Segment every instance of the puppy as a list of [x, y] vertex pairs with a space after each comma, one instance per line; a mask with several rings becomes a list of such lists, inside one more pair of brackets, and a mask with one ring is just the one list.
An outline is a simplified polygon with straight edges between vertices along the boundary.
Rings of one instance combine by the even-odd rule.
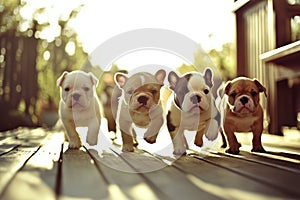
[[88, 127], [88, 131], [86, 140], [88, 144], [93, 145], [97, 144], [98, 135], [100, 127], [100, 114], [99, 101], [95, 89], [98, 83], [98, 79], [91, 73], [87, 73], [82, 71], [74, 71], [70, 72], [65, 72], [59, 77], [57, 81], [57, 85], [61, 87], [61, 98], [59, 106], [59, 115], [67, 133], [67, 138], [69, 141], [69, 148], [79, 148], [82, 144], [79, 136], [76, 130], [76, 126]]
[[213, 86], [213, 74], [210, 68], [207, 68], [203, 74], [196, 72], [188, 73], [182, 76], [182, 77], [171, 71], [168, 76], [168, 80], [170, 85], [170, 89], [174, 92], [174, 100], [168, 113], [167, 118], [167, 127], [170, 133], [173, 143], [175, 156], [185, 154], [188, 147], [184, 134], [184, 130], [197, 131], [194, 142], [197, 146], [201, 147], [203, 144], [203, 134], [210, 140], [214, 140], [218, 134], [218, 123], [216, 119], [218, 113], [216, 108], [211, 90]]
[[[221, 120], [222, 124], [221, 126], [222, 130], [226, 135], [229, 144], [229, 148], [225, 151], [232, 154], [238, 154], [240, 146], [234, 133], [237, 132], [253, 132], [253, 138], [252, 142], [253, 146], [252, 151], [257, 152], [265, 152], [265, 151], [261, 143], [261, 137], [263, 129], [263, 110], [259, 102], [259, 93], [264, 92], [265, 96], [267, 96], [266, 89], [259, 81], [255, 79], [251, 79], [244, 77], [240, 77], [226, 83], [224, 87], [223, 96], [221, 100], [220, 106]], [[226, 140], [224, 145], [222, 145], [226, 147]]]
[[119, 88], [122, 89], [122, 96], [120, 97], [118, 109], [117, 114], [117, 123], [121, 131], [122, 141], [123, 143], [122, 150], [131, 152], [134, 151], [133, 145], [133, 141], [134, 131], [131, 124], [135, 124], [137, 127], [148, 128], [144, 134], [144, 139], [149, 143], [155, 143], [159, 131], [162, 126], [164, 121], [163, 116], [163, 111], [160, 100], [160, 90], [163, 84], [166, 74], [165, 70], [158, 70], [155, 75], [145, 72], [140, 72], [133, 75], [129, 77], [123, 73], [115, 73], [115, 81]]

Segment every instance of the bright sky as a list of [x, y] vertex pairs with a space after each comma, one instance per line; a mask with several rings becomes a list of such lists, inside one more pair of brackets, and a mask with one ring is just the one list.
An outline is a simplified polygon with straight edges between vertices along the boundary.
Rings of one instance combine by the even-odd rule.
[[96, 47], [104, 41], [118, 34], [140, 28], [158, 28], [167, 29], [178, 32], [190, 38], [196, 42], [201, 44], [204, 49], [219, 48], [224, 43], [233, 41], [235, 32], [234, 15], [231, 11], [233, 4], [233, 0], [189, 0], [185, 1], [181, 0], [153, 0], [149, 1], [137, 0], [113, 0], [107, 1], [87, 0], [85, 5], [74, 22], [74, 26], [79, 35], [80, 40], [84, 43], [84, 49], [89, 52], [93, 51]]
[[[90, 53], [94, 51], [97, 46], [119, 34], [137, 29], [148, 28], [155, 28], [172, 30], [181, 34], [200, 44], [206, 51], [215, 48], [220, 48], [225, 42], [234, 42], [235, 32], [235, 24], [234, 15], [231, 11], [233, 4], [233, 0], [189, 0], [185, 1], [179, 0], [153, 0], [149, 1], [133, 0], [124, 1], [120, 0], [103, 1], [89, 0], [81, 10], [77, 18], [73, 23], [81, 41], [83, 42], [85, 50]], [[133, 53], [129, 53], [114, 61], [119, 67], [135, 68], [143, 65], [152, 64], [160, 64], [164, 66], [177, 67], [186, 62], [175, 55], [157, 51], [148, 51], [144, 53], [140, 51]], [[92, 58], [92, 63], [101, 65], [96, 58]]]
[[[40, 36], [51, 41], [61, 32], [57, 22], [59, 18], [66, 18], [68, 13], [79, 5], [84, 4], [76, 19], [69, 22], [69, 25], [75, 29], [82, 44], [85, 51], [91, 53], [100, 45], [115, 36], [133, 30], [146, 28], [167, 29], [181, 34], [199, 44], [207, 51], [214, 48], [220, 48], [225, 42], [233, 42], [235, 38], [235, 24], [234, 15], [231, 11], [233, 4], [233, 0], [153, 0], [149, 1], [143, 0], [112, 0], [108, 1], [90, 0], [24, 0], [31, 5], [21, 10], [21, 14], [26, 18], [32, 17], [33, 10], [47, 5], [46, 13], [38, 17], [39, 23], [49, 22], [50, 26], [42, 32]], [[151, 64], [159, 64], [167, 66], [179, 66], [186, 61], [176, 55], [160, 51], [144, 51], [140, 50], [119, 56], [118, 60], [113, 60], [118, 66], [135, 67]], [[28, 25], [25, 22], [20, 29], [26, 30]], [[92, 58], [92, 62], [97, 62], [97, 58]], [[100, 65], [99, 63], [92, 63]]]

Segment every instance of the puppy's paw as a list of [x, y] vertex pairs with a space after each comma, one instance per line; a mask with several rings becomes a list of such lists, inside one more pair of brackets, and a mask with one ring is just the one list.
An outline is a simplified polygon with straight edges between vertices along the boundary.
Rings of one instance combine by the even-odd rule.
[[145, 137], [144, 136], [144, 140], [151, 144], [155, 143], [156, 141], [157, 135], [153, 135], [155, 136]]
[[133, 146], [136, 147], [139, 145], [138, 141], [136, 137], [134, 137], [133, 140]]
[[239, 148], [235, 149], [231, 148], [228, 149], [224, 152], [231, 154], [239, 154]]
[[69, 148], [70, 149], [79, 149], [82, 145], [80, 140], [76, 141], [78, 140], [73, 140], [69, 141], [68, 149]]
[[201, 147], [202, 147], [203, 143], [203, 140], [195, 140], [194, 143], [196, 146]]
[[176, 155], [180, 155], [178, 156], [182, 155], [186, 155], [186, 148], [182, 147], [181, 148], [177, 147], [175, 148], [174, 149], [173, 154]]
[[94, 136], [90, 136], [88, 133], [86, 140], [87, 143], [92, 146], [97, 144], [98, 140], [97, 135], [96, 137]]
[[235, 154], [239, 154], [239, 149], [241, 146], [241, 144], [239, 143], [235, 144], [237, 145], [232, 145], [229, 147], [230, 148], [225, 151], [226, 153]]
[[124, 144], [122, 147], [122, 151], [125, 152], [133, 152], [134, 150], [134, 149], [133, 145]]
[[227, 143], [225, 142], [224, 141], [221, 147], [222, 148], [226, 148], [227, 147]]
[[265, 153], [266, 153], [265, 149], [261, 146], [254, 146], [251, 151], [252, 152]]
[[206, 133], [205, 136], [207, 139], [211, 141], [216, 139], [218, 135], [218, 131], [210, 131]]

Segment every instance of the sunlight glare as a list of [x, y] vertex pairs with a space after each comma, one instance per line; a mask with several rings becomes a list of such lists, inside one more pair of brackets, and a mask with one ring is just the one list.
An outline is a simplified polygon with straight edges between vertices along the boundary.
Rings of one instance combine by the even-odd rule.
[[146, 185], [148, 184], [142, 183], [141, 183], [137, 185], [132, 187], [131, 192], [133, 197], [134, 196], [143, 196], [148, 198], [146, 199], [151, 199], [153, 200], [158, 199], [149, 186]]
[[242, 198], [242, 199], [247, 197], [247, 199], [252, 199], [261, 200], [270, 198], [275, 199], [280, 199], [273, 196], [272, 197], [257, 193], [256, 193], [249, 191], [242, 190], [220, 186], [203, 181], [199, 178], [193, 175], [189, 174], [188, 173], [187, 177], [189, 180], [202, 190], [211, 194], [222, 199], [233, 199], [238, 196]]

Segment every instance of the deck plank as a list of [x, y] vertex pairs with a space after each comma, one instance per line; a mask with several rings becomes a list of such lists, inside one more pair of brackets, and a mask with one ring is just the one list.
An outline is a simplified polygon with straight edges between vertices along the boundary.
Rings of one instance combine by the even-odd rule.
[[300, 191], [294, 188], [295, 185], [300, 185], [300, 173], [295, 173], [295, 171], [292, 171], [270, 165], [266, 165], [264, 161], [263, 163], [260, 162], [253, 162], [252, 160], [242, 159], [239, 157], [231, 156], [233, 155], [225, 156], [221, 155], [221, 158], [211, 157], [208, 156], [200, 159], [213, 163], [220, 166], [231, 170], [257, 181], [257, 183], [261, 183], [270, 186], [279, 190], [292, 197], [296, 197], [300, 196]]
[[157, 186], [147, 180], [141, 171], [141, 167], [146, 163], [151, 164], [151, 158], [139, 157], [139, 153], [133, 152], [129, 153], [120, 151], [117, 147], [112, 149], [111, 149], [100, 155], [93, 152], [94, 158], [100, 169], [106, 178], [109, 184], [109, 187], [113, 189], [110, 192], [110, 197], [113, 199], [161, 199], [165, 199], [166, 197]]
[[63, 143], [64, 137], [61, 133], [50, 133], [46, 139], [38, 150], [28, 161], [21, 170], [17, 172], [14, 178], [11, 182], [9, 186], [3, 195], [3, 199], [26, 199], [37, 200], [41, 199], [50, 200], [56, 198], [56, 183], [58, 168], [58, 163], [60, 155], [62, 143]]
[[19, 129], [15, 131], [7, 132], [0, 137], [0, 199], [104, 199], [220, 199], [299, 199], [300, 193], [297, 187], [300, 183], [300, 151], [298, 139], [292, 140], [269, 135], [263, 137], [263, 142], [268, 152], [261, 154], [251, 152], [251, 134], [243, 135], [241, 139], [243, 145], [239, 155], [232, 155], [225, 153], [224, 149], [212, 150], [198, 152], [190, 150], [188, 155], [179, 158], [171, 157], [164, 157], [155, 153], [149, 153], [141, 146], [132, 153], [122, 152], [120, 146], [114, 144], [99, 151], [95, 149], [84, 147], [79, 150], [69, 150], [62, 133], [47, 131], [43, 129]]
[[20, 133], [23, 136], [19, 137], [14, 134], [14, 136], [7, 139], [2, 140], [1, 147], [7, 148], [6, 147], [10, 146], [6, 151], [6, 152], [1, 154], [0, 159], [1, 166], [0, 167], [0, 199], [4, 191], [15, 176], [18, 171], [22, 168], [29, 158], [33, 156], [35, 152], [39, 149], [41, 143], [44, 139], [46, 135], [44, 131], [40, 129], [30, 130], [26, 129]]
[[[177, 160], [174, 165], [186, 173], [189, 178], [202, 189], [215, 195], [221, 198], [228, 199], [241, 199], [245, 198], [252, 199], [271, 199], [282, 198], [286, 197], [286, 193], [257, 181], [250, 178], [246, 176], [240, 174], [234, 171], [229, 168], [225, 168], [221, 165], [217, 165], [200, 159], [196, 159], [190, 156], [184, 156]], [[217, 157], [216, 158], [219, 162], [223, 162], [223, 158]]]
[[93, 160], [88, 153], [84, 149], [76, 150], [71, 149], [67, 149], [62, 156], [61, 179], [59, 183], [61, 187], [59, 193], [59, 199], [104, 199], [108, 198], [109, 194], [107, 188], [107, 184], [105, 180], [98, 171]]

